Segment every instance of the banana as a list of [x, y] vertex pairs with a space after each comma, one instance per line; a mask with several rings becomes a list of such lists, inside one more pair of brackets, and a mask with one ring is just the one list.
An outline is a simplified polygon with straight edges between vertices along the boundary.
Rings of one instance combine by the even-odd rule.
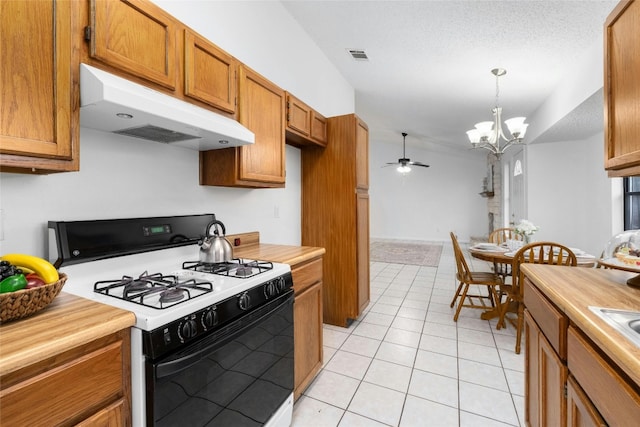
[[25, 254], [8, 254], [1, 257], [0, 260], [5, 260], [14, 265], [34, 271], [39, 276], [48, 284], [55, 282], [59, 279], [59, 274], [54, 266], [46, 260], [38, 257]]

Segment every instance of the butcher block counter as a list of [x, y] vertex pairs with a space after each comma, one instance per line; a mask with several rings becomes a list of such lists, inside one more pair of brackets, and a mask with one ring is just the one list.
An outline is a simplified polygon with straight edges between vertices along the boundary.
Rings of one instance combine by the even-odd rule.
[[31, 316], [0, 325], [0, 425], [47, 425], [116, 422], [112, 425], [130, 425], [130, 328], [136, 321], [133, 313], [90, 301], [62, 291], [46, 308]]
[[529, 425], [571, 425], [579, 419], [588, 419], [596, 425], [635, 425], [640, 417], [640, 348], [590, 310], [590, 306], [621, 310], [640, 311], [640, 289], [627, 286], [626, 281], [635, 274], [617, 270], [525, 264], [521, 266], [525, 275], [524, 286], [526, 356], [525, 361], [525, 418]]
[[291, 268], [294, 285], [295, 298], [294, 309], [294, 345], [295, 373], [294, 398], [297, 399], [313, 380], [321, 368], [323, 361], [323, 298], [322, 289], [324, 248], [314, 247], [281, 245], [260, 243], [259, 232], [252, 232], [243, 234], [226, 236], [228, 240], [234, 245], [234, 257], [253, 259], [289, 264]]

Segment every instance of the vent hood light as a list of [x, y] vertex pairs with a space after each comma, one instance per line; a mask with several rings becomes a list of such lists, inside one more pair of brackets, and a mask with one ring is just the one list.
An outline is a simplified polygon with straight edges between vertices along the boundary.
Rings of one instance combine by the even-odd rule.
[[159, 92], [85, 64], [80, 64], [80, 122], [82, 127], [94, 129], [201, 151], [251, 144], [255, 142], [254, 134], [235, 120]]

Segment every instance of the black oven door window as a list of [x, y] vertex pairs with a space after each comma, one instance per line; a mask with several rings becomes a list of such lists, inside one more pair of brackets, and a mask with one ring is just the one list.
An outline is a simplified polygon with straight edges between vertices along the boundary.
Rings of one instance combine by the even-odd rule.
[[293, 337], [293, 291], [286, 294], [239, 319], [186, 348], [160, 360], [147, 364], [147, 419], [150, 426], [259, 426], [265, 424], [293, 391], [294, 378]]

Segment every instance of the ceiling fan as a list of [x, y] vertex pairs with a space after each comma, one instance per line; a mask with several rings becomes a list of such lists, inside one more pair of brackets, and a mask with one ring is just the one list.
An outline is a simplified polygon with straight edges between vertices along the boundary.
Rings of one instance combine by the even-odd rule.
[[385, 167], [394, 165], [398, 165], [397, 171], [401, 173], [405, 174], [411, 171], [411, 166], [429, 167], [430, 166], [420, 162], [415, 162], [406, 157], [405, 148], [406, 150], [406, 139], [407, 133], [403, 132], [402, 134], [403, 138], [403, 157], [396, 162], [391, 162], [387, 163]]

